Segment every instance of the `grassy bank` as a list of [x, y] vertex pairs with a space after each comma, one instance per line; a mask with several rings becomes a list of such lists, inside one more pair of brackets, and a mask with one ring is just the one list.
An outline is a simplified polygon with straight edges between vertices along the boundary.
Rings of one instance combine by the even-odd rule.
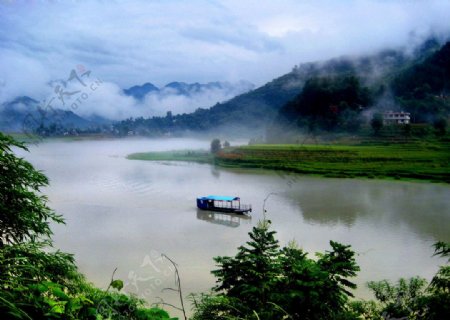
[[404, 179], [415, 179], [450, 183], [450, 144], [446, 142], [439, 143], [416, 143], [370, 146], [338, 145], [260, 145], [244, 146], [222, 150], [215, 159], [218, 165], [230, 167], [259, 168], [283, 170], [305, 174], [312, 174], [330, 177], [358, 177]]
[[134, 153], [127, 156], [127, 159], [136, 160], [159, 161], [183, 161], [203, 163], [214, 163], [214, 158], [212, 154], [206, 151], [202, 150], [179, 150], [177, 151], [151, 152], [143, 153]]
[[266, 144], [234, 147], [223, 149], [215, 156], [206, 151], [198, 150], [189, 150], [158, 152], [139, 153], [131, 154], [126, 158], [134, 160], [165, 161], [186, 161], [204, 163], [213, 163], [225, 167], [254, 168], [281, 170], [304, 174], [310, 174], [328, 177], [349, 178], [357, 177], [410, 180], [419, 180], [450, 183], [450, 141], [434, 141], [432, 142], [418, 142], [370, 145], [328, 145], [320, 144], [316, 145], [274, 144]]

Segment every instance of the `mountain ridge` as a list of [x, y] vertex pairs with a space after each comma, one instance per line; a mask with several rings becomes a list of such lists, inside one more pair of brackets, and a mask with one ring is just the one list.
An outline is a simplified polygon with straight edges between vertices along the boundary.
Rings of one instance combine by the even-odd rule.
[[151, 83], [147, 82], [141, 85], [136, 85], [122, 90], [125, 95], [133, 97], [137, 100], [142, 101], [146, 95], [153, 93], [157, 93], [165, 95], [174, 94], [178, 95], [191, 96], [197, 93], [204, 92], [211, 90], [222, 90], [226, 93], [233, 93], [234, 90], [239, 93], [246, 92], [253, 89], [254, 85], [250, 82], [243, 80], [233, 83], [222, 81], [216, 81], [204, 83], [200, 83], [196, 82], [192, 83], [188, 83], [180, 81], [175, 81], [168, 83], [162, 87], [158, 87]]
[[172, 118], [172, 122], [166, 123], [164, 118], [156, 117], [145, 119], [140, 118], [136, 121], [130, 120], [122, 121], [116, 125], [116, 131], [125, 132], [124, 128], [140, 134], [166, 134], [173, 131], [204, 131], [229, 126], [245, 128], [251, 128], [262, 133], [277, 115], [280, 108], [293, 99], [301, 92], [306, 81], [315, 77], [329, 77], [347, 75], [353, 75], [359, 78], [362, 86], [367, 86], [376, 91], [384, 92], [386, 88], [382, 88], [402, 70], [422, 61], [438, 49], [442, 44], [432, 37], [410, 52], [400, 49], [386, 49], [370, 55], [355, 57], [344, 56], [324, 61], [303, 63], [293, 68], [291, 72], [284, 74], [261, 86], [246, 93], [241, 94], [225, 102], [218, 103], [208, 109], [199, 108], [193, 113], [177, 115]]

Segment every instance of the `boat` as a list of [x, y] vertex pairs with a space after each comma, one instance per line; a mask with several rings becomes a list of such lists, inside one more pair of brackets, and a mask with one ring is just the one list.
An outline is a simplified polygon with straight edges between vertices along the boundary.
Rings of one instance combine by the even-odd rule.
[[252, 211], [251, 205], [240, 204], [240, 197], [208, 195], [210, 196], [198, 197], [197, 200], [197, 206], [199, 209], [212, 211], [227, 212], [231, 213], [244, 214]]

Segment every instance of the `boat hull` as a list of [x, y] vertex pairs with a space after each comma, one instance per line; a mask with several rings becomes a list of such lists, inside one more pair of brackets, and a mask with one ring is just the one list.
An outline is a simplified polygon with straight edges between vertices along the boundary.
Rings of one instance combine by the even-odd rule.
[[207, 211], [211, 211], [222, 212], [240, 214], [245, 214], [252, 211], [250, 210], [252, 209], [246, 209], [228, 208], [224, 208], [216, 207], [204, 208], [198, 207], [199, 209]]

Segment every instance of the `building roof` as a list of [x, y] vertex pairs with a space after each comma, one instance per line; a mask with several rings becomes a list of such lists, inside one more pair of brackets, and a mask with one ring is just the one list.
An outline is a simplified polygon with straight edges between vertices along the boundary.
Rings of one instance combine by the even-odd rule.
[[224, 201], [229, 201], [240, 200], [240, 198], [239, 197], [223, 196], [211, 195], [209, 195], [205, 197], [199, 197], [198, 199], [203, 200], [207, 200]]
[[410, 113], [409, 112], [399, 111], [386, 111], [382, 113], [385, 114], [399, 114], [406, 115], [410, 115]]

